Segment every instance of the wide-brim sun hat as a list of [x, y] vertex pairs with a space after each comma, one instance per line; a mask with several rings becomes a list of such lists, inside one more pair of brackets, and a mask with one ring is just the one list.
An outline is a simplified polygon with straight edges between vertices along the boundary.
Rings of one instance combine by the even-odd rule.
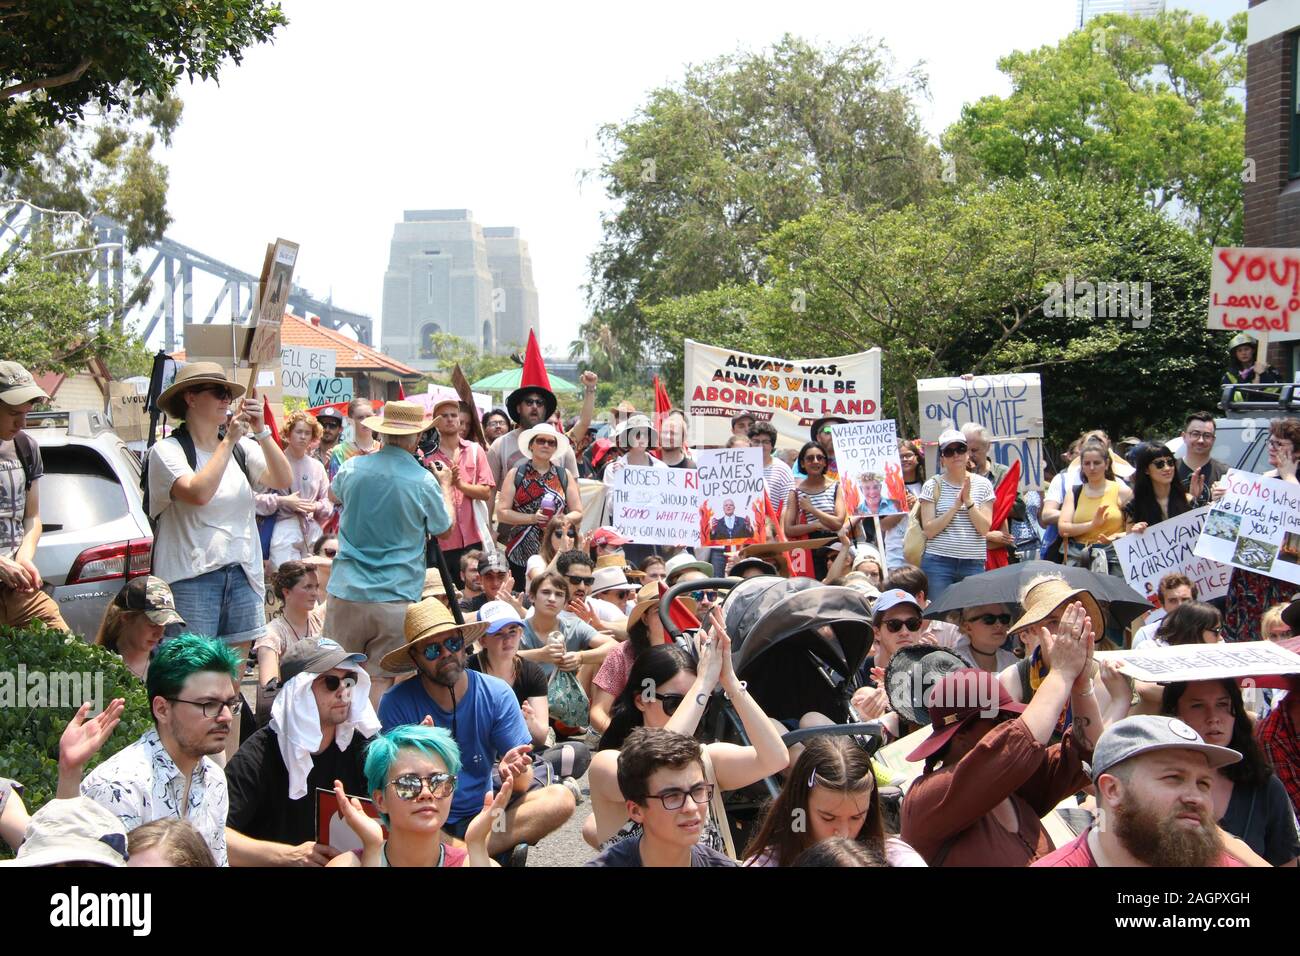
[[1062, 579], [1050, 578], [1036, 584], [1025, 594], [1022, 602], [1023, 612], [1008, 630], [1009, 634], [1040, 624], [1059, 607], [1077, 600], [1083, 604], [1092, 622], [1095, 640], [1100, 641], [1104, 635], [1105, 617], [1096, 598], [1086, 590], [1072, 587]]
[[670, 581], [680, 573], [691, 570], [699, 571], [712, 577], [714, 567], [708, 563], [696, 560], [694, 554], [689, 551], [684, 551], [666, 560], [665, 565], [665, 580]]
[[[653, 610], [656, 614], [662, 594], [668, 589], [660, 587], [660, 582], [651, 581], [643, 585], [637, 593], [636, 602], [627, 619], [626, 629], [630, 629], [641, 620], [644, 615]], [[689, 613], [695, 620], [695, 627], [699, 626], [696, 601], [689, 597], [678, 596], [673, 599], [673, 604]], [[679, 626], [683, 625], [678, 620]]]
[[548, 422], [543, 422], [521, 432], [518, 439], [518, 446], [520, 453], [531, 459], [532, 453], [529, 446], [534, 438], [539, 436], [555, 438], [557, 442], [557, 448], [551, 459], [554, 463], [562, 458], [569, 452], [571, 445], [567, 436], [557, 430]]
[[127, 833], [119, 817], [89, 798], [79, 797], [51, 800], [33, 814], [28, 823], [23, 841], [14, 859], [0, 862], [0, 867], [51, 867], [59, 865], [99, 865], [116, 868], [126, 866], [128, 853]]
[[408, 653], [411, 647], [429, 638], [449, 636], [456, 633], [462, 634], [467, 643], [477, 640], [486, 632], [488, 625], [484, 622], [476, 622], [458, 625], [450, 610], [438, 598], [428, 598], [408, 607], [404, 623], [405, 643], [387, 654], [380, 661], [381, 667], [390, 673], [403, 673], [415, 670], [415, 665]]
[[998, 716], [1023, 714], [1026, 706], [1011, 698], [994, 673], [966, 667], [947, 673], [931, 686], [923, 697], [932, 728], [930, 736], [906, 757], [907, 762], [917, 763], [938, 752], [961, 730], [980, 717], [992, 718]]
[[411, 435], [423, 433], [434, 426], [433, 418], [425, 416], [424, 409], [418, 403], [396, 400], [386, 402], [382, 410], [382, 414], [370, 416], [362, 421], [363, 426], [375, 432], [388, 435]]
[[882, 685], [887, 693], [891, 708], [909, 723], [920, 725], [932, 723], [925, 698], [925, 690], [933, 686], [948, 673], [969, 668], [969, 664], [950, 650], [931, 645], [911, 645], [899, 649], [891, 658], [887, 667]]
[[658, 442], [658, 434], [649, 418], [640, 414], [632, 416], [619, 425], [612, 435], [615, 444], [620, 447], [627, 447], [626, 442], [629, 433], [638, 429], [642, 429], [646, 431], [648, 438], [648, 445], [653, 448]]
[[229, 379], [221, 365], [214, 362], [192, 362], [184, 365], [179, 369], [172, 384], [159, 395], [155, 406], [170, 418], [183, 420], [186, 409], [182, 395], [189, 389], [205, 385], [222, 385], [230, 389], [233, 401], [246, 393], [246, 387]]

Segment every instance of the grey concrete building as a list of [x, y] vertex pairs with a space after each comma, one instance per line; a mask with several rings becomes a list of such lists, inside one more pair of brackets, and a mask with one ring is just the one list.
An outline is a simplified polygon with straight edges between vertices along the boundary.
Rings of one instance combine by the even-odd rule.
[[381, 343], [384, 353], [422, 370], [434, 367], [429, 345], [432, 334], [443, 332], [459, 336], [486, 352], [505, 352], [526, 340], [529, 328], [538, 329], [538, 304], [527, 246], [514, 227], [482, 228], [467, 209], [405, 210], [403, 220], [395, 226], [384, 284]]

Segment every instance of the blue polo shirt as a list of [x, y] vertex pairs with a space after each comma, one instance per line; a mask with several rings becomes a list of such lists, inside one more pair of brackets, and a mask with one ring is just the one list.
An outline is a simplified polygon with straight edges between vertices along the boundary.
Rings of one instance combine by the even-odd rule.
[[451, 523], [437, 479], [407, 451], [396, 446], [386, 446], [374, 454], [354, 457], [344, 463], [333, 480], [332, 490], [344, 506], [340, 522], [338, 555], [334, 558], [327, 594], [353, 602], [419, 601], [425, 577], [426, 563], [426, 534], [443, 534]]
[[472, 670], [465, 670], [469, 682], [464, 696], [457, 700], [454, 714], [441, 708], [428, 694], [418, 676], [394, 685], [381, 699], [378, 715], [385, 733], [398, 725], [421, 723], [425, 716], [432, 716], [435, 726], [453, 732], [463, 762], [447, 823], [454, 824], [481, 811], [484, 797], [491, 787], [491, 777], [494, 767], [509, 749], [533, 742], [513, 690], [504, 680]]

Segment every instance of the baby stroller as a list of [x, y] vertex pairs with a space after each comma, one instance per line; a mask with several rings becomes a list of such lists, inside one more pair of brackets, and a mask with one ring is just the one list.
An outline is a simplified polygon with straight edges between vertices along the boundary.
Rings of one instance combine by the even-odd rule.
[[[667, 632], [681, 642], [682, 634], [667, 615], [668, 602], [682, 590], [706, 589], [728, 590], [723, 606], [724, 623], [731, 638], [734, 670], [766, 715], [792, 729], [782, 737], [788, 747], [817, 735], [852, 735], [871, 753], [880, 745], [880, 730], [877, 724], [850, 723], [850, 698], [858, 685], [857, 676], [872, 644], [871, 613], [866, 596], [853, 588], [824, 585], [811, 579], [762, 576], [745, 579], [713, 579], [674, 585], [661, 599], [660, 615]], [[742, 790], [726, 793], [723, 800], [736, 846], [744, 846], [762, 803], [779, 792], [780, 778], [770, 777]], [[703, 742], [726, 742], [748, 745], [750, 741], [732, 705], [718, 691], [710, 701], [697, 734]], [[800, 718], [814, 710], [835, 721], [835, 725], [797, 729]], [[830, 637], [821, 632], [824, 626], [830, 628]]]

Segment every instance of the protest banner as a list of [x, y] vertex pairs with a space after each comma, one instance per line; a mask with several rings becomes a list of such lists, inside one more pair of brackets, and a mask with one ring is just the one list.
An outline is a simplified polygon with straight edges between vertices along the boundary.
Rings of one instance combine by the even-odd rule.
[[148, 381], [144, 382], [141, 387], [133, 383], [113, 381], [109, 383], [109, 397], [110, 415], [114, 431], [123, 442], [144, 441], [148, 436], [150, 422], [148, 408]]
[[638, 544], [655, 544], [696, 547], [700, 541], [700, 510], [701, 502], [698, 471], [689, 469], [657, 468], [647, 466], [625, 466], [615, 473], [608, 490], [614, 529]]
[[832, 425], [832, 431], [837, 469], [848, 513], [875, 516], [906, 513], [906, 490], [898, 451], [896, 426], [893, 420]]
[[249, 364], [255, 366], [272, 362], [280, 353], [281, 324], [292, 288], [292, 279], [299, 248], [298, 244], [278, 238], [273, 245], [268, 247], [259, 284], [254, 335], [250, 339], [247, 353], [244, 357]]
[[1300, 486], [1231, 468], [1225, 477], [1227, 491], [1206, 516], [1195, 550], [1196, 555], [1300, 585]]
[[752, 414], [756, 421], [769, 421], [778, 431], [778, 446], [797, 448], [807, 441], [812, 424], [819, 418], [838, 415], [850, 420], [874, 420], [880, 417], [881, 349], [836, 357], [789, 360], [756, 355], [685, 340], [685, 410], [689, 420], [691, 445], [724, 445], [731, 432], [731, 418], [743, 411]]
[[310, 378], [322, 378], [329, 379], [334, 376], [337, 356], [333, 349], [317, 349], [298, 346], [285, 345], [280, 348], [281, 374], [281, 383], [283, 394], [297, 397], [308, 398], [310, 393], [309, 382]]
[[1136, 650], [1118, 651], [1095, 651], [1094, 656], [1098, 661], [1113, 660], [1120, 662], [1122, 672], [1127, 676], [1147, 682], [1166, 683], [1286, 674], [1300, 674], [1300, 656], [1276, 643], [1268, 641], [1160, 646], [1148, 643]]
[[1008, 466], [1014, 461], [1021, 462], [1021, 488], [1038, 488], [1043, 481], [1042, 441], [1044, 425], [1040, 376], [1036, 373], [921, 379], [917, 383], [921, 438], [927, 445], [926, 454], [929, 474], [937, 473], [936, 442], [943, 431], [972, 422], [984, 426], [993, 436], [989, 457], [998, 464]]
[[1300, 338], [1300, 249], [1217, 247], [1213, 249], [1207, 328], [1214, 330], [1263, 334], [1275, 340]]
[[350, 403], [354, 396], [354, 386], [353, 379], [349, 377], [310, 377], [307, 381], [309, 407], [316, 407], [329, 404]]
[[1206, 506], [1149, 526], [1142, 534], [1129, 533], [1113, 542], [1127, 583], [1158, 607], [1158, 584], [1165, 575], [1177, 572], [1186, 575], [1193, 583], [1199, 600], [1208, 601], [1226, 595], [1232, 567], [1209, 558], [1197, 556], [1194, 551], [1210, 507]]
[[765, 488], [761, 448], [737, 448], [701, 450], [696, 453], [701, 501], [699, 524], [701, 543], [705, 545], [737, 545], [766, 539], [764, 498]]

